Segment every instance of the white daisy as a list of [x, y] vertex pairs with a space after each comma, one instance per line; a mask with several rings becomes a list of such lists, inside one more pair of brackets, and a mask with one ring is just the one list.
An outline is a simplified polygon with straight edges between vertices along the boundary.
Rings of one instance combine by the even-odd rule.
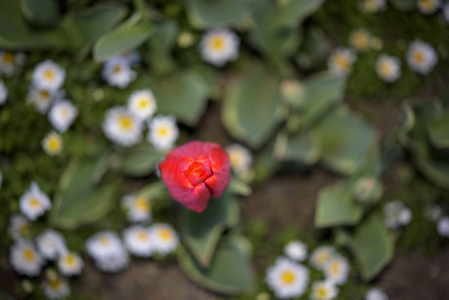
[[341, 76], [345, 76], [349, 74], [352, 70], [352, 66], [356, 58], [355, 53], [350, 49], [340, 47], [334, 50], [331, 54], [328, 60], [328, 66], [331, 72], [336, 75]]
[[379, 12], [385, 10], [386, 4], [386, 0], [361, 0], [359, 3], [359, 8], [362, 12], [369, 13], [374, 13]]
[[53, 126], [56, 129], [60, 132], [65, 132], [71, 125], [78, 114], [78, 110], [73, 104], [73, 103], [68, 100], [61, 100], [56, 103], [51, 109], [49, 113], [48, 118], [50, 122]]
[[336, 255], [330, 261], [326, 266], [324, 271], [326, 276], [326, 279], [336, 285], [340, 285], [345, 283], [347, 280], [349, 274], [350, 268], [348, 261], [343, 257]]
[[38, 88], [45, 89], [52, 91], [56, 91], [56, 90], [60, 89], [64, 82], [66, 74], [64, 69], [63, 69], [57, 64], [51, 60], [46, 60], [36, 65], [33, 71], [32, 78], [32, 85]]
[[424, 14], [431, 14], [437, 11], [441, 5], [441, 1], [439, 0], [418, 0], [417, 2], [417, 6], [420, 12], [421, 12]]
[[131, 69], [131, 65], [129, 60], [123, 56], [119, 56], [110, 59], [106, 61], [104, 65], [102, 74], [103, 78], [109, 85], [118, 87], [122, 89], [127, 87], [136, 77], [136, 73]]
[[56, 276], [53, 278], [47, 278], [45, 282], [44, 282], [42, 286], [45, 296], [49, 299], [59, 299], [64, 298], [70, 295], [70, 288], [68, 282], [60, 276]]
[[141, 59], [141, 57], [138, 51], [133, 51], [126, 54], [123, 54], [121, 57], [125, 58], [130, 64], [131, 65], [138, 65], [140, 63]]
[[353, 194], [356, 200], [362, 203], [371, 202], [369, 201], [377, 200], [381, 196], [382, 190], [382, 186], [380, 182], [376, 178], [372, 177], [362, 177], [355, 182], [353, 190]]
[[291, 241], [285, 246], [284, 251], [288, 258], [289, 258], [295, 261], [303, 261], [307, 259], [308, 252], [307, 247], [307, 245], [299, 241]]
[[278, 258], [275, 263], [275, 265], [267, 269], [265, 279], [269, 287], [279, 299], [283, 299], [300, 297], [306, 291], [309, 280], [309, 273], [308, 269], [301, 265], [283, 258]]
[[371, 44], [372, 37], [370, 33], [367, 30], [363, 29], [358, 29], [351, 32], [349, 40], [350, 40], [350, 45], [354, 48], [359, 51], [364, 51], [370, 48]]
[[326, 266], [331, 260], [333, 257], [335, 253], [335, 248], [331, 246], [321, 246], [314, 250], [311, 255], [310, 260], [311, 265], [318, 269], [324, 270]]
[[252, 164], [253, 158], [251, 153], [248, 149], [243, 146], [239, 144], [234, 144], [226, 148], [227, 153], [228, 151], [231, 166], [235, 171], [236, 173], [241, 174], [249, 170]]
[[60, 154], [63, 144], [61, 136], [57, 133], [53, 131], [47, 134], [44, 138], [41, 143], [42, 147], [48, 155], [53, 156]]
[[443, 217], [438, 221], [437, 226], [437, 230], [440, 235], [444, 237], [449, 237], [449, 217]]
[[179, 131], [177, 126], [175, 117], [171, 116], [159, 116], [152, 119], [149, 124], [149, 128], [148, 141], [155, 146], [156, 149], [164, 151], [168, 150], [172, 147], [179, 135]]
[[27, 218], [20, 214], [13, 214], [10, 219], [10, 223], [8, 229], [8, 235], [15, 241], [28, 238], [30, 234], [30, 223]]
[[449, 23], [449, 3], [447, 3], [443, 5], [442, 9], [444, 17], [447, 23]]
[[40, 274], [41, 268], [44, 263], [44, 261], [42, 257], [31, 242], [24, 240], [20, 240], [11, 246], [10, 257], [11, 264], [14, 270], [20, 274], [31, 276], [36, 276]]
[[52, 229], [47, 229], [41, 233], [36, 239], [37, 247], [45, 259], [51, 260], [55, 259], [61, 254], [66, 251], [65, 239], [60, 233]]
[[32, 182], [29, 189], [20, 197], [19, 202], [20, 209], [23, 215], [25, 215], [29, 220], [33, 221], [38, 217], [42, 215], [51, 208], [51, 203], [49, 197], [44, 193], [40, 189], [36, 182]]
[[411, 42], [408, 49], [406, 56], [407, 58], [407, 62], [412, 70], [424, 75], [430, 72], [431, 70], [436, 64], [438, 60], [438, 57], [433, 47], [429, 44], [420, 40], [416, 40]]
[[25, 59], [25, 55], [23, 53], [19, 52], [12, 52], [5, 50], [0, 50], [0, 73], [2, 73], [8, 76], [9, 77], [13, 75], [23, 64]]
[[321, 282], [317, 282], [313, 283], [312, 288], [311, 299], [314, 300], [330, 300], [335, 298], [338, 294], [338, 288], [330, 282], [328, 281], [319, 281]]
[[62, 275], [67, 276], [79, 275], [80, 274], [83, 267], [83, 261], [81, 257], [77, 253], [65, 251], [62, 255], [59, 256], [57, 264], [58, 268]]
[[107, 138], [116, 143], [122, 146], [132, 146], [140, 142], [142, 138], [143, 125], [141, 121], [125, 108], [123, 107], [116, 106], [111, 108], [106, 112], [105, 119], [103, 123], [103, 130]]
[[386, 300], [390, 299], [388, 297], [381, 289], [377, 288], [371, 288], [366, 294], [364, 299], [367, 300]]
[[227, 29], [214, 29], [210, 30], [203, 35], [202, 40], [200, 44], [200, 49], [202, 57], [204, 60], [216, 66], [223, 66], [226, 62], [234, 60], [238, 57], [238, 49], [240, 40], [236, 34], [231, 31]]
[[151, 221], [152, 214], [151, 213], [151, 203], [149, 198], [142, 196], [131, 195], [127, 195], [122, 198], [122, 204], [127, 210], [127, 217], [128, 221], [133, 222], [147, 222]]
[[27, 102], [35, 105], [36, 110], [42, 114], [45, 114], [48, 110], [52, 102], [56, 100], [62, 99], [65, 95], [64, 91], [60, 90], [53, 91], [46, 89], [30, 86], [29, 91], [27, 95]]
[[8, 91], [3, 81], [1, 79], [0, 81], [0, 105], [5, 103], [7, 99], [8, 95]]
[[400, 77], [401, 73], [401, 63], [398, 57], [391, 56], [384, 54], [382, 54], [378, 59], [376, 63], [376, 71], [378, 75], [383, 81], [388, 82], [393, 82], [395, 81]]
[[128, 265], [129, 261], [129, 257], [120, 239], [116, 234], [111, 232], [106, 231], [104, 232], [100, 232], [89, 238], [86, 242], [86, 248], [89, 255], [95, 259], [95, 265], [101, 270], [105, 272], [117, 272], [123, 269]]
[[136, 115], [139, 119], [144, 120], [151, 117], [155, 113], [157, 106], [155, 98], [151, 90], [149, 89], [142, 90], [137, 90], [133, 92], [130, 96], [128, 100], [128, 108], [130, 112]]
[[168, 254], [174, 251], [177, 247], [179, 243], [179, 239], [173, 227], [167, 224], [155, 223], [150, 228], [150, 233], [151, 239], [154, 244], [154, 251], [163, 254]]
[[150, 257], [153, 253], [155, 249], [154, 244], [151, 238], [151, 230], [142, 226], [133, 226], [124, 230], [123, 236], [124, 238], [124, 244], [131, 254], [141, 257]]
[[396, 200], [388, 203], [384, 207], [384, 211], [385, 221], [386, 225], [390, 228], [395, 229], [408, 224], [411, 221], [412, 215], [411, 211], [401, 202]]

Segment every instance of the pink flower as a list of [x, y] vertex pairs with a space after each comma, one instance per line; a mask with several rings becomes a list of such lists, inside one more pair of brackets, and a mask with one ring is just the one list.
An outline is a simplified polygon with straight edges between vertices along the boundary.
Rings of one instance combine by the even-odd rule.
[[168, 189], [169, 192], [173, 199], [179, 202], [189, 209], [198, 212], [204, 211], [210, 198], [215, 198], [220, 196], [225, 192], [230, 180], [230, 164], [228, 154], [218, 144], [206, 142], [193, 141], [174, 149], [166, 155], [165, 159], [160, 165], [161, 176]]

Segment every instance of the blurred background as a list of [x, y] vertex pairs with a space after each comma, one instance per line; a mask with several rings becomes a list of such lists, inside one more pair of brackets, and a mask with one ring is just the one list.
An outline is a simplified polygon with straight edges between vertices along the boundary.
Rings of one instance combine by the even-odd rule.
[[[26, 0], [14, 1], [0, 0], [0, 287], [0, 299], [326, 299], [404, 300], [449, 298], [449, 84], [449, 2], [442, 0], [115, 0]], [[229, 153], [232, 175], [227, 191], [220, 197], [210, 200], [205, 212], [196, 213], [173, 201], [160, 177], [159, 164], [172, 149], [194, 140], [218, 143]]]

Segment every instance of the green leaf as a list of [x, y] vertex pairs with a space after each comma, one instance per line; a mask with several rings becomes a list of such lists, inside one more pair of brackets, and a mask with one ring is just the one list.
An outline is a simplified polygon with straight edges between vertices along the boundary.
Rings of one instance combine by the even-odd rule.
[[253, 292], [255, 285], [255, 274], [250, 262], [249, 251], [251, 247], [248, 241], [242, 237], [235, 236], [231, 236], [222, 239], [217, 248], [214, 256], [208, 269], [202, 269], [196, 264], [194, 259], [185, 249], [181, 248], [178, 257], [180, 266], [190, 279], [205, 288], [215, 292], [231, 295]]
[[199, 121], [206, 107], [208, 94], [210, 88], [208, 83], [201, 75], [194, 71], [179, 71], [169, 76], [159, 78], [142, 75], [135, 83], [134, 88], [151, 88], [156, 98], [158, 112], [165, 114], [172, 114], [176, 116], [178, 120], [190, 126], [195, 126]]
[[440, 148], [449, 148], [449, 113], [445, 113], [436, 117], [430, 121], [427, 128], [430, 140], [435, 147]]
[[120, 159], [119, 167], [122, 172], [126, 175], [139, 177], [144, 176], [151, 174], [154, 170], [157, 164], [164, 156], [161, 152], [157, 151], [154, 147], [146, 143], [144, 143], [137, 146], [130, 148], [124, 149], [119, 155], [119, 161]]
[[114, 56], [129, 52], [137, 48], [150, 38], [153, 33], [149, 20], [145, 19], [140, 14], [136, 13], [125, 22], [111, 31], [105, 34], [95, 42], [94, 49], [93, 48], [94, 59], [99, 62], [103, 61]]
[[171, 51], [175, 43], [178, 30], [178, 25], [176, 21], [172, 20], [166, 20], [154, 24], [155, 32], [154, 36], [149, 40], [149, 60], [153, 69], [157, 72], [161, 74], [168, 74], [175, 66], [172, 58]]
[[99, 220], [105, 216], [112, 207], [119, 187], [116, 180], [110, 179], [98, 184], [98, 172], [103, 173], [104, 162], [106, 155], [96, 160], [83, 161], [73, 160], [68, 166], [61, 177], [50, 217], [50, 223], [54, 226], [66, 229], [74, 229], [84, 224], [92, 223]]
[[374, 277], [391, 261], [394, 251], [394, 240], [392, 235], [386, 227], [381, 217], [376, 215], [373, 215], [357, 228], [352, 240], [350, 241], [349, 246], [355, 254], [357, 260], [361, 267], [361, 274], [364, 280], [369, 281]]
[[321, 143], [318, 135], [311, 131], [303, 133], [302, 132], [290, 135], [286, 132], [279, 133], [276, 140], [275, 155], [276, 158], [283, 161], [294, 161], [308, 165], [314, 164], [319, 160], [321, 153]]
[[300, 117], [300, 128], [303, 129], [322, 117], [327, 112], [337, 103], [343, 98], [345, 89], [346, 81], [344, 78], [334, 75], [328, 72], [322, 72], [308, 79], [303, 82], [304, 92], [304, 98], [307, 100], [299, 107]]
[[393, 6], [397, 8], [398, 10], [406, 12], [412, 11], [416, 9], [416, 0], [390, 0]]
[[50, 26], [54, 26], [58, 23], [60, 16], [59, 8], [57, 4], [54, 0], [20, 0], [21, 8], [23, 14], [26, 19], [32, 24], [36, 26], [46, 27]]
[[204, 268], [208, 268], [220, 238], [225, 230], [236, 226], [239, 221], [239, 206], [236, 199], [228, 193], [217, 199], [211, 199], [205, 211], [201, 213], [197, 213], [187, 209], [183, 209], [181, 219], [181, 227], [180, 234], [185, 244], [191, 252], [200, 266]]
[[79, 52], [80, 57], [83, 57], [87, 55], [91, 49], [94, 42], [108, 30], [111, 28], [125, 16], [126, 12], [126, 7], [115, 5], [107, 5], [103, 4], [92, 7], [81, 7], [68, 12], [61, 25], [66, 33], [66, 34], [70, 36], [71, 43], [74, 50]]
[[280, 108], [280, 100], [278, 88], [278, 77], [271, 72], [260, 65], [255, 65], [245, 72], [236, 78], [228, 86], [223, 105], [222, 118], [224, 125], [230, 134], [235, 138], [246, 142], [254, 148], [258, 148], [269, 138], [280, 119], [277, 115]]
[[229, 191], [234, 194], [241, 196], [248, 196], [252, 194], [252, 190], [250, 186], [244, 181], [236, 177], [232, 176], [229, 184], [228, 191]]
[[186, 3], [188, 13], [187, 15], [192, 26], [201, 29], [206, 29], [212, 27], [225, 27], [242, 25], [249, 15], [249, 1], [245, 0], [187, 0]]
[[0, 1], [0, 47], [5, 48], [21, 50], [36, 49], [68, 49], [70, 42], [66, 34], [60, 28], [41, 30], [32, 30], [26, 22], [22, 14], [20, 6], [20, 1]]
[[357, 171], [364, 163], [368, 155], [375, 144], [375, 135], [373, 129], [368, 125], [346, 111], [341, 109], [331, 113], [313, 129], [320, 135], [322, 154], [322, 162], [327, 166], [333, 170], [345, 174], [351, 174]]
[[348, 182], [343, 182], [333, 186], [325, 188], [319, 192], [315, 218], [315, 226], [321, 228], [342, 225], [352, 225], [356, 224], [361, 220], [363, 213], [362, 207], [353, 201], [352, 185]]
[[448, 159], [444, 160], [438, 160], [433, 158], [429, 152], [428, 146], [422, 141], [416, 141], [411, 149], [414, 159], [418, 168], [422, 173], [436, 184], [444, 188], [449, 188], [449, 163]]

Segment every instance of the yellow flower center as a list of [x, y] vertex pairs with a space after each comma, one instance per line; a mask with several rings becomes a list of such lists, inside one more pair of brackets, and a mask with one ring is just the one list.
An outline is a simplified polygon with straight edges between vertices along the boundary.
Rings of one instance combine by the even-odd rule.
[[118, 122], [120, 127], [123, 131], [127, 131], [131, 130], [134, 124], [133, 118], [127, 115], [122, 115], [121, 117], [120, 115]]
[[142, 231], [141, 231], [137, 233], [137, 239], [143, 242], [147, 241], [148, 239], [148, 234], [146, 232]]
[[135, 205], [136, 209], [142, 212], [148, 212], [150, 209], [150, 204], [147, 198], [140, 196], [135, 199]]
[[100, 237], [99, 240], [100, 244], [104, 246], [108, 246], [110, 243], [109, 238], [107, 237]]
[[76, 259], [75, 255], [71, 254], [67, 254], [64, 258], [64, 260], [65, 264], [71, 267], [75, 266], [76, 264]]
[[35, 259], [35, 255], [34, 251], [30, 248], [26, 247], [28, 248], [23, 249], [23, 257], [25, 260], [25, 261], [29, 262], [33, 262]]
[[116, 74], [117, 74], [121, 73], [122, 69], [123, 68], [119, 65], [115, 65], [113, 69], [113, 73]]
[[55, 77], [55, 73], [54, 70], [50, 69], [48, 69], [44, 71], [44, 78], [49, 81], [53, 81]]
[[333, 60], [337, 68], [343, 71], [348, 71], [350, 67], [350, 62], [347, 56], [341, 53], [336, 53]]
[[55, 278], [57, 279], [49, 279], [48, 284], [50, 288], [54, 290], [58, 290], [62, 284], [62, 282], [60, 278]]
[[158, 130], [158, 132], [159, 136], [164, 137], [165, 137], [169, 134], [170, 130], [168, 127], [164, 126], [162, 128], [161, 126]]
[[30, 197], [29, 204], [30, 206], [34, 208], [39, 208], [41, 205], [40, 201], [38, 201], [40, 200], [34, 197], [32, 197], [31, 199]]
[[369, 44], [369, 38], [367, 34], [363, 32], [358, 32], [354, 34], [353, 39], [353, 43], [356, 48], [360, 50], [363, 50], [368, 48]]
[[332, 276], [335, 276], [339, 274], [340, 272], [341, 266], [339, 261], [333, 261], [330, 266], [330, 272]]
[[365, 10], [371, 12], [377, 11], [379, 7], [378, 2], [375, 0], [366, 0], [364, 3]]
[[69, 116], [69, 110], [67, 108], [63, 108], [60, 113], [62, 118], [65, 119]]
[[173, 238], [173, 234], [171, 230], [164, 228], [159, 230], [159, 236], [162, 240], [167, 241], [171, 240]]
[[430, 10], [434, 8], [435, 4], [433, 0], [419, 0], [421, 6], [426, 10]]
[[282, 283], [289, 285], [293, 284], [294, 283], [296, 279], [296, 275], [293, 271], [289, 270], [285, 271], [281, 274], [281, 279]]
[[43, 99], [47, 100], [50, 96], [50, 95], [49, 91], [45, 90], [40, 90], [39, 93], [40, 97]]
[[51, 153], [57, 153], [61, 150], [62, 146], [62, 142], [60, 137], [56, 134], [53, 134], [46, 139], [46, 143], [45, 141], [47, 151]]
[[329, 251], [325, 250], [317, 254], [316, 259], [316, 260], [318, 263], [319, 264], [323, 264], [327, 261], [329, 260], [331, 255]]
[[212, 37], [211, 36], [209, 43], [210, 48], [214, 51], [223, 51], [225, 46], [225, 39], [221, 36], [217, 35]]
[[5, 51], [3, 54], [3, 63], [8, 64], [12, 64], [14, 62], [15, 58], [15, 54], [13, 52]]
[[232, 166], [236, 168], [240, 167], [243, 163], [244, 159], [244, 155], [241, 151], [235, 150], [233, 152], [232, 150], [229, 156], [230, 158], [230, 162]]
[[[393, 72], [393, 68], [391, 63], [386, 61], [383, 61], [380, 65], [380, 66], [379, 70], [382, 77], [389, 77], [391, 76]], [[368, 182], [367, 183], [368, 185]]]
[[329, 295], [329, 293], [328, 289], [325, 288], [327, 287], [319, 287], [316, 291], [316, 295], [317, 297], [315, 298], [322, 299], [327, 299]]
[[424, 63], [425, 61], [425, 57], [422, 51], [415, 51], [414, 56], [415, 61], [420, 65]]

